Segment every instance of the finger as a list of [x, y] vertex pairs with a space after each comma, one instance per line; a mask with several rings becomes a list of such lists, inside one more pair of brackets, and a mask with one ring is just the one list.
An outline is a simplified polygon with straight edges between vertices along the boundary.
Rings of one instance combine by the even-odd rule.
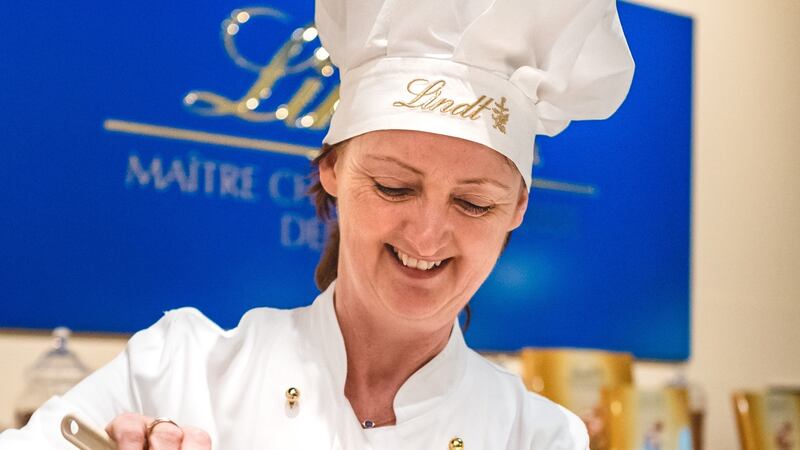
[[208, 433], [200, 429], [193, 427], [187, 427], [183, 427], [183, 437], [181, 450], [211, 450], [211, 439]]
[[161, 422], [154, 425], [151, 429], [149, 437], [149, 450], [180, 450], [183, 437], [183, 430], [179, 427], [169, 422]]
[[151, 418], [141, 415], [133, 413], [126, 413], [116, 417], [111, 423], [106, 426], [106, 431], [109, 435], [117, 444], [117, 450], [142, 450], [145, 448], [147, 424], [151, 422]]

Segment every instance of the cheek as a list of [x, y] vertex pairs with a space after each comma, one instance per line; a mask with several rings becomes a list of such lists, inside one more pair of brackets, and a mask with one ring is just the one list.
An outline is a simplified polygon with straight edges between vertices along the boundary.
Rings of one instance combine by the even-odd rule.
[[468, 272], [476, 272], [483, 277], [488, 275], [497, 260], [507, 233], [504, 220], [478, 220], [469, 218], [457, 225], [453, 233], [461, 254], [465, 256]]
[[506, 233], [512, 220], [511, 214], [507, 211], [503, 210], [489, 213], [481, 217], [469, 217], [462, 213], [454, 215], [458, 220], [453, 223], [461, 229], [464, 235], [472, 236], [477, 243], [484, 245], [499, 241]]
[[354, 191], [352, 196], [340, 199], [339, 211], [340, 215], [339, 220], [340, 226], [348, 235], [350, 241], [357, 242], [361, 245], [375, 243], [379, 240], [384, 239], [394, 221], [395, 213], [392, 208], [392, 204], [378, 197], [374, 192], [370, 192], [371, 187]]

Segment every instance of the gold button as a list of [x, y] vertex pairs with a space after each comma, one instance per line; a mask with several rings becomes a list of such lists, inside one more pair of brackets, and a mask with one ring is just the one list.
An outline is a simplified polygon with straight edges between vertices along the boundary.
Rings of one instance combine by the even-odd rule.
[[449, 450], [460, 450], [464, 448], [464, 443], [462, 439], [458, 437], [452, 438], [449, 444]]
[[295, 405], [299, 400], [300, 395], [300, 391], [296, 388], [295, 387], [291, 387], [289, 388], [288, 388], [285, 395], [290, 408], [295, 406]]

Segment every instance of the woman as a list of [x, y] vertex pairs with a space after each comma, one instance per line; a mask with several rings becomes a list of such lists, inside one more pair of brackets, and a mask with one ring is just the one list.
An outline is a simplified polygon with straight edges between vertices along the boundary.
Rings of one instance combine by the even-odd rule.
[[352, 449], [586, 449], [589, 441], [582, 423], [568, 411], [527, 391], [518, 378], [495, 367], [466, 347], [456, 318], [491, 271], [512, 230], [520, 225], [529, 201], [534, 134], [556, 134], [574, 118], [604, 117], [614, 111], [626, 94], [634, 69], [612, 0], [537, 0], [421, 2], [411, 5], [398, 1], [318, 0], [316, 20], [323, 42], [341, 71], [340, 102], [317, 164], [319, 183], [313, 190], [323, 216], [334, 208], [338, 224], [316, 274], [322, 292], [310, 307], [284, 311], [262, 308], [249, 311], [234, 330], [223, 331], [193, 308], [170, 311], [156, 324], [132, 337], [125, 352], [64, 396], [53, 398], [35, 413], [27, 427], [0, 434], [0, 448], [69, 448], [57, 433], [62, 415], [73, 412], [105, 428], [120, 449], [230, 449], [253, 448], [300, 449], [323, 448]]

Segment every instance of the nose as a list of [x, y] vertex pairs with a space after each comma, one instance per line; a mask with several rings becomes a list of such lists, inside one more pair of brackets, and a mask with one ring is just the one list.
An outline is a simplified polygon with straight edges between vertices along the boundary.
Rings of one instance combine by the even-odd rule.
[[409, 209], [409, 214], [406, 218], [403, 230], [403, 237], [409, 247], [409, 250], [416, 252], [418, 256], [423, 257], [439, 256], [440, 251], [445, 247], [448, 239], [453, 230], [449, 215], [448, 205], [426, 199], [419, 199], [414, 207]]

